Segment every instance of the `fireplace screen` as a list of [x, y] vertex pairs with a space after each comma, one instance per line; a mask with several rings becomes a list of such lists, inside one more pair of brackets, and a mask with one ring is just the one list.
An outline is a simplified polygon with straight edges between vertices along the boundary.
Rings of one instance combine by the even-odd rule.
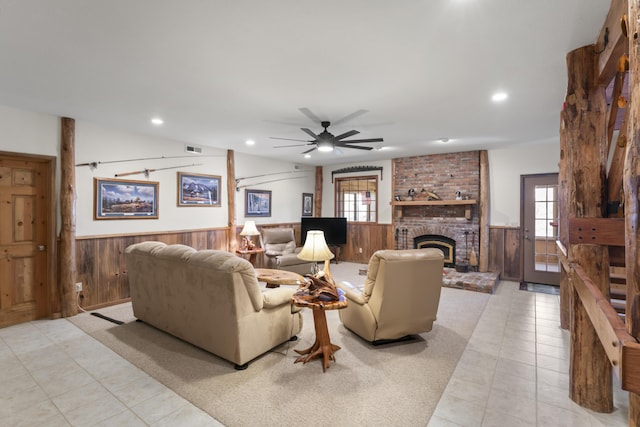
[[436, 248], [441, 250], [444, 254], [444, 263], [445, 267], [455, 267], [456, 251], [456, 243], [453, 239], [440, 235], [422, 235], [414, 238], [414, 248], [418, 249], [425, 248]]

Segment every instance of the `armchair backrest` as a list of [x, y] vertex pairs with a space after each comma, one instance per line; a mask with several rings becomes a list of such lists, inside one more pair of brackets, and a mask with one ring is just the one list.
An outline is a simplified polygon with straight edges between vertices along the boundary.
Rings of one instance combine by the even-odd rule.
[[378, 324], [376, 336], [394, 336], [394, 329], [403, 330], [419, 329], [425, 325], [431, 330], [431, 325], [436, 318], [442, 284], [444, 261], [444, 255], [439, 249], [431, 248], [424, 249], [396, 250], [381, 250], [374, 253], [369, 262], [368, 274], [365, 283], [364, 295]]
[[265, 250], [265, 254], [269, 256], [276, 256], [295, 252], [296, 246], [294, 230], [291, 228], [267, 228], [262, 230], [261, 239], [262, 245]]

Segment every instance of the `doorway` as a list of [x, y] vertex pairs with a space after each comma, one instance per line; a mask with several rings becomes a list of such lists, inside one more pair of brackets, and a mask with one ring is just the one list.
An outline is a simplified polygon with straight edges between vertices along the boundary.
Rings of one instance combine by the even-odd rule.
[[523, 282], [553, 285], [558, 285], [560, 280], [560, 261], [556, 241], [558, 237], [558, 173], [552, 174], [526, 175], [521, 176], [521, 205], [523, 233]]
[[54, 224], [53, 205], [55, 162], [53, 157], [21, 155], [0, 152], [0, 233], [0, 327], [7, 326], [47, 317], [50, 313], [50, 292], [53, 275], [55, 237], [53, 233]]

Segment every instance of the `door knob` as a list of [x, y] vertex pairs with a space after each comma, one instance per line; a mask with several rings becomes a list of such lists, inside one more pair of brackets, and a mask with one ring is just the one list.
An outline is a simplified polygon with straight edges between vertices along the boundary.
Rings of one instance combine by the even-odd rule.
[[38, 251], [44, 252], [46, 250], [46, 246], [44, 245], [38, 245], [37, 247]]

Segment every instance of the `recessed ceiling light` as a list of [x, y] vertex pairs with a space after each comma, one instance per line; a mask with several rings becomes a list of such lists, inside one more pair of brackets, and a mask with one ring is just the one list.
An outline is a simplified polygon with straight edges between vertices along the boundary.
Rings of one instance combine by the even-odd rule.
[[250, 139], [245, 141], [246, 145], [252, 146], [255, 145], [255, 141]]
[[492, 101], [496, 102], [500, 102], [506, 100], [508, 96], [507, 93], [503, 92], [497, 92], [499, 93], [495, 93], [492, 97]]
[[445, 137], [438, 139], [438, 142], [442, 143], [446, 143], [450, 142], [450, 139]]
[[151, 123], [155, 125], [161, 125], [165, 122], [160, 118], [156, 117], [151, 119]]
[[307, 153], [307, 154], [304, 155], [305, 158], [311, 158], [311, 155]]

